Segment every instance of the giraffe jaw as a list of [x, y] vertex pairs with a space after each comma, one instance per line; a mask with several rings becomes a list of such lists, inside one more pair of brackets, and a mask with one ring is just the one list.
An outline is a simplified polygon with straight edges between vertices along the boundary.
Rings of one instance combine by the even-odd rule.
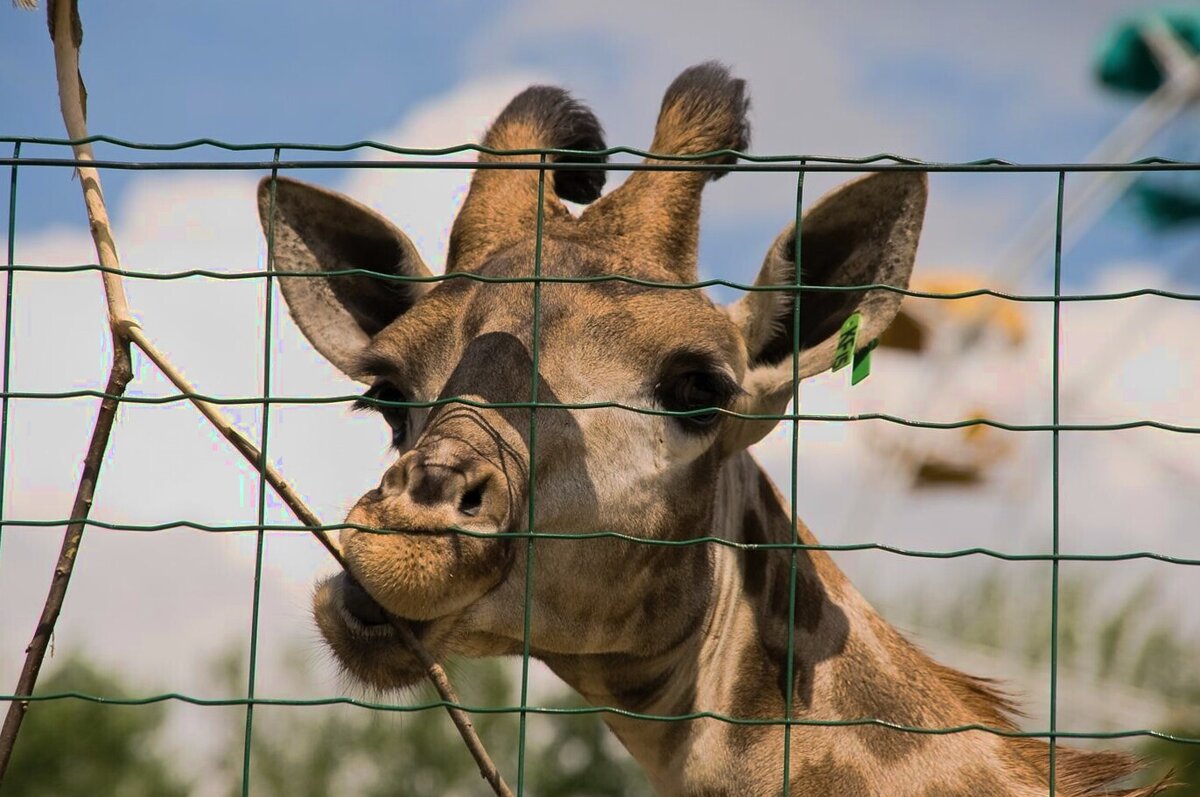
[[[344, 573], [330, 577], [319, 585], [314, 595], [313, 613], [319, 631], [342, 668], [365, 685], [380, 690], [402, 689], [414, 685], [424, 677], [425, 670], [415, 656], [402, 644], [400, 636], [390, 623], [398, 620], [407, 625], [417, 639], [430, 646], [440, 635], [434, 625], [450, 625], [446, 622], [411, 620], [391, 614], [387, 620], [367, 623], [355, 615], [363, 615], [362, 607], [348, 608], [347, 599], [351, 577]], [[382, 619], [386, 611], [376, 604]]]

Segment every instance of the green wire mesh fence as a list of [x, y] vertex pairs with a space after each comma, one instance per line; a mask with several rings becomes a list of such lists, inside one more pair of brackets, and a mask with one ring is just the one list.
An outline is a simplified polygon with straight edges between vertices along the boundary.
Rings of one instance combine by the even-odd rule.
[[[527, 716], [612, 713], [644, 721], [673, 722], [707, 719], [738, 725], [775, 725], [784, 728], [783, 793], [788, 794], [792, 726], [878, 726], [895, 732], [939, 735], [978, 731], [1004, 736], [1050, 740], [1050, 794], [1056, 790], [1055, 740], [1154, 737], [1181, 744], [1200, 745], [1200, 740], [1145, 728], [1096, 733], [1058, 728], [1059, 566], [1064, 561], [1104, 562], [1143, 559], [1183, 566], [1200, 566], [1200, 560], [1146, 550], [1099, 554], [1060, 551], [1059, 438], [1061, 432], [1152, 428], [1175, 434], [1200, 434], [1200, 426], [1167, 423], [1148, 418], [1115, 423], [1060, 423], [1061, 304], [1153, 296], [1187, 302], [1200, 301], [1200, 294], [1147, 288], [1108, 293], [1066, 294], [1062, 292], [1063, 200], [1069, 174], [1083, 172], [1200, 171], [1200, 163], [1151, 158], [1129, 163], [1091, 164], [1018, 164], [996, 159], [956, 163], [930, 163], [885, 154], [863, 158], [759, 156], [730, 152], [682, 156], [653, 155], [657, 163], [595, 163], [597, 153], [547, 149], [501, 151], [470, 145], [433, 149], [402, 148], [365, 140], [342, 145], [316, 145], [286, 142], [237, 144], [205, 139], [169, 144], [144, 144], [103, 136], [86, 139], [121, 151], [188, 152], [206, 147], [238, 153], [270, 153], [270, 160], [97, 160], [89, 163], [98, 169], [147, 171], [240, 170], [277, 175], [282, 171], [342, 169], [536, 169], [540, 178], [534, 263], [531, 276], [504, 278], [468, 273], [420, 277], [391, 276], [355, 269], [325, 272], [320, 276], [359, 275], [410, 282], [472, 281], [530, 284], [533, 291], [531, 401], [488, 404], [457, 396], [433, 401], [390, 401], [367, 395], [272, 396], [273, 278], [315, 274], [270, 270], [228, 272], [194, 269], [162, 273], [119, 271], [125, 278], [143, 280], [262, 280], [265, 317], [261, 395], [236, 397], [178, 393], [161, 396], [121, 396], [121, 403], [166, 404], [197, 399], [215, 404], [261, 406], [256, 524], [210, 525], [184, 519], [156, 524], [119, 524], [86, 518], [92, 528], [150, 533], [181, 528], [214, 533], [256, 533], [253, 603], [245, 696], [209, 699], [174, 692], [129, 699], [75, 692], [29, 695], [2, 694], [0, 701], [77, 699], [117, 705], [138, 705], [174, 701], [201, 706], [246, 706], [241, 791], [249, 793], [255, 706], [319, 706], [345, 704], [386, 712], [420, 712], [447, 706], [445, 700], [406, 705], [342, 697], [283, 699], [255, 697], [265, 533], [352, 529], [385, 534], [389, 531], [343, 523], [318, 526], [267, 523], [266, 501], [270, 411], [272, 405], [364, 403], [397, 408], [427, 408], [448, 404], [530, 410], [527, 528], [510, 536], [525, 543], [524, 634], [519, 706], [459, 706], [470, 713], [519, 715], [516, 794], [525, 793]], [[873, 542], [821, 545], [786, 543], [747, 545], [709, 536], [674, 541], [645, 539], [610, 531], [567, 534], [535, 529], [538, 413], [545, 410], [615, 408], [638, 413], [678, 416], [712, 413], [713, 409], [672, 411], [607, 402], [577, 403], [542, 402], [538, 397], [542, 285], [557, 282], [586, 283], [621, 282], [667, 290], [691, 290], [719, 286], [739, 291], [795, 291], [792, 330], [799, 331], [804, 293], [882, 289], [913, 297], [950, 301], [987, 295], [1012, 302], [1052, 304], [1051, 423], [1010, 424], [987, 418], [934, 422], [880, 413], [829, 415], [799, 413], [798, 350], [793, 350], [792, 412], [759, 416], [717, 408], [718, 412], [744, 419], [785, 421], [791, 424], [791, 517], [796, 521], [798, 432], [800, 422], [854, 423], [868, 421], [931, 429], [985, 426], [1012, 432], [1050, 433], [1052, 448], [1051, 536], [1048, 553], [1012, 553], [985, 547], [938, 550], [909, 549]], [[978, 556], [1009, 562], [1036, 561], [1051, 563], [1049, 727], [1022, 732], [976, 724], [948, 727], [917, 727], [864, 717], [829, 720], [792, 719], [794, 678], [788, 677], [785, 718], [755, 719], [702, 711], [675, 716], [638, 713], [607, 706], [560, 708], [531, 705], [529, 698], [530, 628], [532, 623], [533, 565], [538, 539], [587, 540], [613, 537], [642, 545], [675, 546], [714, 545], [791, 550], [790, 612], [795, 613], [797, 553], [804, 550], [847, 551], [873, 550], [905, 557], [944, 559]], [[543, 203], [546, 172], [559, 169], [781, 172], [796, 175], [795, 224], [800, 229], [805, 175], [812, 173], [911, 170], [926, 172], [1045, 173], [1057, 175], [1053, 292], [1047, 295], [1018, 294], [984, 289], [936, 294], [884, 285], [811, 286], [800, 283], [800, 251], [795, 251], [797, 282], [790, 286], [745, 284], [718, 279], [682, 283], [660, 283], [619, 275], [564, 277], [542, 275]], [[10, 389], [14, 281], [20, 272], [70, 273], [106, 270], [97, 264], [54, 266], [16, 262], [18, 172], [29, 168], [69, 169], [79, 164], [70, 157], [22, 157], [22, 145], [64, 149], [77, 142], [50, 138], [0, 137], [0, 145], [11, 145], [11, 156], [0, 159], [9, 172], [9, 192], [0, 446], [0, 543], [6, 527], [54, 527], [70, 521], [9, 518], [5, 510], [10, 400], [105, 398], [103, 391], [15, 392]], [[476, 163], [450, 157], [475, 153], [538, 156], [538, 161]], [[319, 160], [319, 154], [356, 153], [366, 150], [402, 157], [396, 160]], [[649, 157], [644, 150], [617, 146], [598, 154]], [[788, 622], [787, 673], [792, 675], [794, 622]], [[719, 154], [736, 156], [736, 164], [701, 163]], [[268, 229], [267, 264], [273, 264], [274, 233]], [[568, 163], [570, 157], [587, 154], [588, 163]], [[450, 529], [466, 536], [490, 536], [465, 529]]]

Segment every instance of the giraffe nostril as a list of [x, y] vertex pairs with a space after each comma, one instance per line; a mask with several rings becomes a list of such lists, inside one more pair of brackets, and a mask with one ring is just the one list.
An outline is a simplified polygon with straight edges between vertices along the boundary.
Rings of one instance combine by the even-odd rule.
[[486, 482], [481, 482], [465, 492], [459, 501], [458, 512], [469, 517], [477, 517], [481, 509]]

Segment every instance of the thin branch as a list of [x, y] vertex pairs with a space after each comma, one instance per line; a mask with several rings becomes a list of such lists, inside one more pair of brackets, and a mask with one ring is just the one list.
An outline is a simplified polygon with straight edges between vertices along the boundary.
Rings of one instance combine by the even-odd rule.
[[391, 626], [399, 635], [402, 641], [417, 658], [425, 669], [426, 675], [444, 701], [449, 704], [446, 708], [469, 752], [475, 760], [481, 775], [499, 797], [513, 797], [513, 793], [505, 781], [477, 734], [467, 712], [456, 707], [461, 702], [444, 670], [416, 638], [407, 624], [389, 614], [388, 619]]
[[[402, 620], [388, 615], [389, 622], [403, 643], [421, 664], [427, 677], [447, 706], [447, 710], [469, 752], [475, 760], [481, 775], [499, 797], [512, 797], [512, 793], [476, 732], [468, 713], [452, 706], [462, 703], [444, 670]], [[254, 464], [261, 462], [260, 451], [229, 419], [217, 405], [192, 397], [192, 403], [246, 460]], [[308, 526], [322, 526], [322, 522], [272, 464], [265, 463], [265, 478], [300, 522]], [[182, 393], [194, 396], [198, 392], [182, 372], [147, 339], [142, 329], [135, 326], [129, 329], [130, 340], [136, 343]], [[347, 564], [337, 543], [322, 529], [313, 529], [312, 533], [344, 570]]]
[[[66, 529], [46, 600], [13, 694], [32, 695], [65, 599], [107, 448], [122, 395], [133, 375], [127, 331], [137, 326], [130, 316], [122, 282], [118, 273], [104, 272], [102, 276], [113, 340], [113, 357], [106, 389], [108, 396], [101, 403], [85, 459], [70, 517], [75, 520]], [[87, 137], [82, 107], [83, 89], [79, 79], [77, 42], [82, 34], [74, 2], [51, 3], [53, 39], [61, 109], [69, 137], [75, 139]], [[79, 166], [79, 176], [93, 238], [100, 264], [116, 271], [120, 266], [105, 207], [98, 171], [88, 166]], [[18, 734], [29, 707], [28, 700], [14, 700], [9, 705], [0, 734], [0, 784], [10, 761]], [[80, 161], [94, 160], [90, 144], [74, 146], [75, 158]]]
[[[113, 396], [102, 401], [84, 463], [71, 515], [74, 520], [66, 529], [46, 601], [31, 642], [27, 648], [25, 661], [13, 693], [17, 695], [32, 695], [56, 624], [60, 615], [82, 538], [86, 520], [92, 505], [96, 484], [119, 405], [119, 400], [132, 376], [129, 342], [114, 335], [114, 356], [106, 391]], [[12, 755], [17, 736], [29, 706], [29, 701], [17, 699], [10, 703], [0, 735], [0, 784]]]
[[[110, 397], [102, 402], [71, 517], [78, 520], [68, 528], [45, 607], [14, 695], [31, 695], [53, 630], [62, 606], [105, 451], [120, 398], [132, 376], [129, 345], [134, 342], [176, 387], [188, 395], [198, 393], [185, 376], [148, 338], [130, 312], [124, 290], [117, 253], [102, 194], [98, 172], [92, 167], [80, 166], [79, 173], [92, 232], [100, 264], [106, 268], [102, 275], [114, 345], [114, 359], [106, 392]], [[86, 96], [78, 66], [78, 47], [83, 35], [76, 0], [51, 0], [48, 11], [58, 76], [60, 103], [70, 139], [86, 139]], [[443, 669], [400, 618], [389, 617], [389, 622], [407, 648], [417, 658], [442, 700], [449, 704], [447, 710], [481, 774], [499, 797], [512, 797], [512, 793], [477, 734], [467, 712], [456, 707], [461, 701]], [[244, 458], [256, 465], [263, 462], [259, 450], [216, 405], [193, 397], [192, 403]], [[264, 477], [300, 521], [309, 527], [323, 524], [272, 464], [264, 462]], [[0, 737], [0, 778], [1, 782], [29, 701], [13, 700]], [[325, 531], [315, 528], [312, 533], [344, 570], [346, 564], [339, 547]], [[86, 144], [74, 146], [77, 161], [94, 160], [90, 146]]]

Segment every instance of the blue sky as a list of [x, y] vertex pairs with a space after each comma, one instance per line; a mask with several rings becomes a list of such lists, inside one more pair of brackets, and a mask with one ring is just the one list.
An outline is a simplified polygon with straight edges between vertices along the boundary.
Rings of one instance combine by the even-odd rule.
[[[84, 5], [85, 42], [82, 62], [90, 97], [90, 130], [139, 141], [168, 142], [204, 136], [232, 140], [350, 141], [391, 124], [411, 105], [445, 91], [463, 77], [457, 49], [488, 25], [491, 3], [428, 4], [429, 12], [408, 15], [397, 6], [373, 2], [269, 4], [222, 1], [189, 6], [155, 2]], [[6, 11], [0, 33], [0, 106], [8, 109], [0, 126], [7, 133], [60, 137], [62, 133], [51, 52], [43, 14]], [[21, 229], [38, 227], [71, 216], [76, 211], [22, 192]], [[106, 174], [106, 190], [117, 203], [130, 175]]]
[[[1108, 2], [923, 4], [820, 3], [746, 5], [734, 14], [718, 4], [643, 7], [629, 2], [601, 9], [533, 2], [424, 4], [419, 11], [375, 2], [242, 3], [225, 1], [201, 4], [134, 2], [86, 5], [83, 66], [91, 98], [91, 131], [142, 141], [166, 142], [206, 136], [244, 142], [278, 140], [346, 143], [392, 127], [410, 109], [474, 78], [494, 73], [523, 72], [565, 83], [598, 105], [613, 143], [645, 145], [658, 93], [671, 75], [691, 62], [716, 56], [749, 75], [760, 111], [756, 150], [859, 155], [874, 147], [941, 161], [998, 156], [1020, 161], [1077, 160], [1133, 105], [1128, 98], [1110, 96], [1091, 84], [1090, 59], [1105, 29], [1121, 11], [1147, 4]], [[61, 134], [50, 49], [42, 15], [5, 10], [0, 37], [0, 132], [54, 137]], [[1180, 257], [1178, 240], [1145, 234], [1130, 214], [1118, 210], [1084, 240], [1073, 275], [1092, 268], [1095, 254], [1136, 256], [1148, 250], [1167, 261]], [[79, 221], [79, 207], [59, 196], [62, 172], [30, 174], [27, 169], [18, 214], [21, 236], [59, 221]], [[715, 217], [705, 239], [706, 259], [720, 265], [735, 260], [741, 248], [767, 240], [787, 209], [783, 199], [772, 216]], [[986, 178], [943, 178], [957, 196], [988, 191]], [[113, 171], [105, 177], [108, 194], [117, 206], [135, 175]], [[1036, 179], [1026, 179], [1005, 212], [1019, 214], [1022, 201], [1043, 193]], [[1150, 151], [1179, 154], [1179, 134], [1154, 144]], [[760, 74], [772, 75], [764, 91]]]

